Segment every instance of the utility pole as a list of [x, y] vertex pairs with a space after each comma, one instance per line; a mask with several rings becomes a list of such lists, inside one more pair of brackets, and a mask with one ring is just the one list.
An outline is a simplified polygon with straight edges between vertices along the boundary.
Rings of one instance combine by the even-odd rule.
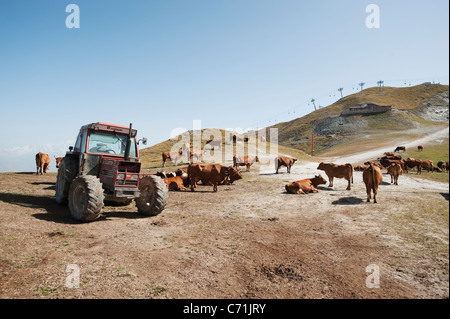
[[361, 86], [361, 93], [363, 91], [363, 87], [365, 84], [366, 83], [362, 82], [358, 84], [360, 85], [358, 86]]
[[343, 88], [339, 88], [338, 91], [340, 92], [341, 96], [342, 99], [343, 97], [343, 92], [342, 94]]
[[378, 81], [377, 83], [379, 87], [379, 94], [383, 93], [382, 92], [382, 86], [384, 83], [384, 81], [380, 81], [382, 80]]
[[315, 102], [315, 101], [314, 97], [311, 101], [312, 102], [315, 109], [316, 110], [317, 110], [314, 102]]

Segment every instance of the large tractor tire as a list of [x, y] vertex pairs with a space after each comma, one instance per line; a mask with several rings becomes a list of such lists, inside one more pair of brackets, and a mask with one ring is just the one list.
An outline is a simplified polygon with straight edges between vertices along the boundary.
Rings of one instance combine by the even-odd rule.
[[104, 203], [104, 197], [102, 185], [100, 181], [96, 176], [88, 175], [82, 175], [73, 180], [70, 187], [68, 200], [69, 204], [69, 208], [73, 219], [78, 221], [85, 222], [93, 221], [100, 216]]
[[137, 208], [139, 213], [148, 216], [155, 216], [163, 211], [167, 203], [168, 194], [168, 190], [163, 179], [157, 176], [144, 176], [139, 182], [140, 196], [135, 199]]
[[73, 180], [76, 176], [78, 172], [78, 166], [77, 159], [73, 158], [64, 157], [61, 161], [59, 166], [55, 188], [55, 197], [58, 204], [68, 204], [68, 197], [70, 186]]

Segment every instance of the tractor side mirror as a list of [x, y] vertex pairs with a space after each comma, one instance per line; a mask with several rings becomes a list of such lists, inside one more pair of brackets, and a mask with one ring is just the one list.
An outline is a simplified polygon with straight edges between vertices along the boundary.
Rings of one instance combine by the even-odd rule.
[[141, 140], [144, 145], [147, 145], [147, 138], [143, 137], [143, 138], [138, 140], [138, 145], [140, 142]]

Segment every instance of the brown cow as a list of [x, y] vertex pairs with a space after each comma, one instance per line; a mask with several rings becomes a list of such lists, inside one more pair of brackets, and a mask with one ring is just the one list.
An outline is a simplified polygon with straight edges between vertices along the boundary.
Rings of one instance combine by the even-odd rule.
[[326, 184], [326, 180], [320, 175], [318, 175], [313, 178], [296, 181], [289, 184], [285, 185], [285, 188], [288, 193], [295, 194], [302, 194], [314, 192], [318, 192], [317, 186], [321, 184]]
[[59, 168], [59, 166], [63, 158], [64, 157], [55, 157], [56, 163], [56, 168]]
[[345, 178], [348, 182], [347, 190], [351, 190], [351, 183], [353, 183], [353, 167], [352, 165], [348, 163], [343, 165], [339, 165], [331, 163], [325, 163], [321, 162], [318, 167], [317, 169], [322, 170], [324, 170], [329, 179], [330, 183], [329, 182], [329, 187], [333, 187], [333, 179], [336, 178]]
[[162, 160], [163, 164], [162, 167], [166, 167], [165, 166], [166, 161], [171, 160], [175, 162], [175, 165], [177, 165], [178, 160], [180, 160], [182, 155], [182, 151], [178, 151], [180, 152], [163, 152], [162, 155]]
[[423, 146], [421, 145], [418, 146], [418, 151], [423, 151]]
[[227, 167], [219, 164], [207, 164], [193, 163], [188, 166], [188, 172], [189, 180], [191, 191], [193, 191], [196, 186], [197, 181], [201, 180], [205, 184], [211, 183], [213, 186], [213, 191], [217, 192], [218, 188], [218, 184], [225, 181], [227, 177], [231, 175], [235, 169], [231, 166]]
[[354, 167], [354, 171], [364, 171], [365, 168], [367, 168], [367, 165], [357, 165], [355, 166]]
[[234, 155], [233, 158], [233, 167], [238, 168], [238, 166], [246, 166], [247, 168], [247, 172], [250, 171], [250, 167], [253, 163], [258, 162], [259, 162], [258, 156], [238, 156]]
[[395, 156], [395, 153], [393, 152], [385, 152], [384, 155], [387, 156]]
[[275, 160], [275, 164], [276, 174], [278, 174], [278, 171], [280, 167], [285, 166], [287, 167], [287, 173], [291, 174], [290, 173], [291, 168], [297, 160], [297, 159], [289, 157], [277, 157]]
[[433, 161], [431, 160], [422, 160], [421, 167], [422, 169], [426, 169], [428, 172], [433, 171]]
[[394, 150], [394, 154], [396, 152], [402, 151], [406, 151], [406, 147], [404, 146], [399, 146]]
[[377, 203], [376, 195], [377, 196], [378, 187], [382, 182], [383, 181], [383, 177], [380, 168], [379, 168], [371, 163], [367, 163], [368, 167], [364, 170], [363, 175], [363, 180], [366, 186], [367, 200], [367, 202], [370, 202], [371, 197], [371, 193], [373, 190], [374, 203]]
[[392, 159], [385, 157], [384, 157], [379, 160], [379, 161], [382, 166], [382, 167], [387, 168], [392, 164], [397, 163], [395, 164], [399, 164], [402, 168], [404, 167], [404, 163], [403, 160], [399, 159]]
[[403, 172], [401, 165], [397, 163], [392, 163], [388, 168], [387, 170], [391, 177], [391, 183], [394, 183], [394, 185], [398, 185], [398, 178]]
[[[242, 173], [238, 170], [233, 167], [233, 169], [225, 179], [225, 180], [222, 181], [217, 184], [219, 185], [232, 185], [234, 181], [241, 179], [242, 179]], [[210, 181], [206, 180], [202, 180], [202, 184], [205, 185], [211, 186], [214, 184]]]
[[39, 152], [40, 153], [36, 154], [35, 158], [37, 170], [37, 174], [39, 174], [43, 175], [43, 173], [46, 173], [48, 168], [49, 168], [50, 162], [50, 158], [48, 154], [46, 154]]
[[437, 167], [441, 169], [442, 171], [447, 170], [447, 171], [449, 170], [448, 166], [448, 162], [443, 161], [439, 161], [437, 164]]
[[412, 158], [406, 158], [408, 159], [404, 160], [404, 169], [408, 174], [408, 168], [416, 168], [417, 172], [417, 174], [421, 174], [421, 164], [422, 162], [423, 161]]
[[168, 189], [170, 191], [186, 190], [189, 189], [185, 187], [183, 177], [181, 176], [177, 176], [173, 177], [165, 178], [164, 181], [165, 182]]

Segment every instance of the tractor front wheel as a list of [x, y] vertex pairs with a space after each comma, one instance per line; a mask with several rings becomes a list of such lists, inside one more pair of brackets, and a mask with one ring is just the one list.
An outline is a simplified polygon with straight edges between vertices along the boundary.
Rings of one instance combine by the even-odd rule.
[[139, 182], [140, 196], [135, 199], [138, 212], [144, 215], [149, 216], [155, 216], [162, 212], [167, 204], [168, 192], [167, 188], [164, 182], [160, 177], [156, 176], [152, 176], [144, 176]]
[[69, 208], [73, 219], [83, 222], [87, 222], [95, 220], [100, 216], [104, 203], [103, 204], [104, 197], [102, 185], [100, 181], [97, 177], [90, 175], [82, 175], [73, 180], [70, 187], [68, 200], [69, 202]]
[[55, 188], [55, 199], [58, 204], [67, 204], [70, 186], [78, 171], [77, 160], [73, 158], [64, 157], [60, 163], [58, 171], [56, 183]]

